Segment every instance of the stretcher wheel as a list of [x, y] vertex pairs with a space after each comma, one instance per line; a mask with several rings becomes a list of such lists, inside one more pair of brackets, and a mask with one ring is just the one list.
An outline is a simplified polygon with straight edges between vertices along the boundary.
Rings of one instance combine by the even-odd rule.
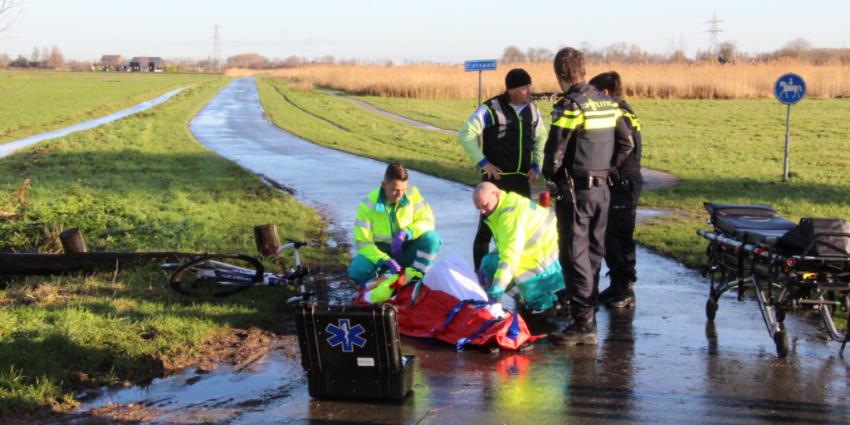
[[719, 307], [718, 303], [713, 297], [709, 297], [706, 303], [706, 308], [705, 306], [707, 320], [710, 322], [713, 322], [716, 316], [716, 313]]
[[784, 331], [779, 331], [774, 334], [774, 340], [776, 347], [778, 357], [783, 358], [787, 356], [789, 348], [789, 341], [788, 337], [787, 332], [783, 330]]

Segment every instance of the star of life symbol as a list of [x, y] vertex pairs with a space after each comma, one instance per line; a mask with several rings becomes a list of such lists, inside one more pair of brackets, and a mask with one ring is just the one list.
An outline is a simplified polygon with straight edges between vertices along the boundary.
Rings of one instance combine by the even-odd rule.
[[366, 345], [367, 340], [361, 336], [365, 331], [362, 325], [358, 324], [352, 327], [350, 323], [349, 319], [339, 319], [338, 325], [328, 324], [325, 330], [332, 335], [326, 339], [331, 347], [342, 346], [342, 351], [348, 353], [353, 352], [355, 346], [361, 348]]

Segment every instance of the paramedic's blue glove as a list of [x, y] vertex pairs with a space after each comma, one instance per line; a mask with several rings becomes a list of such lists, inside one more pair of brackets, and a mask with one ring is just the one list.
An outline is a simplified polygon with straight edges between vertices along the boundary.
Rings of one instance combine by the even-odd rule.
[[399, 230], [401, 231], [397, 232], [392, 241], [391, 246], [390, 252], [391, 256], [395, 258], [400, 256], [402, 252], [402, 248], [403, 244], [408, 237], [408, 233], [404, 230]]
[[487, 292], [489, 298], [494, 302], [499, 302], [501, 299], [505, 291], [506, 290], [494, 282], [490, 287]]
[[476, 271], [476, 276], [478, 280], [479, 285], [483, 288], [487, 287], [488, 283], [483, 271], [480, 269]]
[[392, 259], [388, 259], [383, 265], [385, 267], [393, 274], [397, 274], [401, 272], [401, 267], [396, 260]]

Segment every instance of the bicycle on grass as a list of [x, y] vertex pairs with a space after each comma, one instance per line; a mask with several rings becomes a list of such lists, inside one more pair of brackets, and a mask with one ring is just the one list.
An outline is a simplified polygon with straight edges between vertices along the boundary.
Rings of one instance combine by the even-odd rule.
[[276, 273], [267, 272], [258, 258], [239, 254], [205, 254], [182, 264], [167, 263], [162, 265], [164, 269], [175, 270], [170, 278], [170, 287], [182, 295], [200, 297], [225, 297], [248, 289], [255, 286], [295, 286], [298, 290], [298, 294], [287, 299], [287, 303], [309, 300], [316, 292], [308, 288], [313, 282], [311, 271], [307, 266], [302, 264], [300, 249], [306, 246], [318, 246], [318, 243], [303, 241], [289, 240], [277, 249], [277, 255], [292, 248], [295, 264], [289, 271]]

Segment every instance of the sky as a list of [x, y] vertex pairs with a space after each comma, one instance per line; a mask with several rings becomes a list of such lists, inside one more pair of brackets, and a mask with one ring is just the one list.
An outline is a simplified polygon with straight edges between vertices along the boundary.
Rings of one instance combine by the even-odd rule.
[[[719, 41], [734, 41], [740, 51], [752, 53], [775, 50], [794, 38], [804, 38], [817, 47], [849, 47], [850, 33], [845, 23], [850, 13], [850, 1], [798, 1], [772, 0], [768, 2], [717, 0], [711, 2], [610, 0], [597, 2], [539, 1], [485, 1], [325, 0], [315, 1], [203, 0], [12, 0], [22, 3], [15, 12], [0, 17], [0, 22], [16, 17], [0, 36], [0, 53], [29, 56], [35, 46], [58, 46], [67, 59], [98, 60], [102, 54], [202, 58], [213, 54], [213, 27], [219, 25], [221, 58], [240, 53], [256, 52], [271, 58], [294, 55], [312, 58], [327, 55], [371, 61], [393, 60], [398, 63], [409, 61], [461, 62], [466, 59], [498, 58], [508, 44], [522, 48], [541, 47], [554, 51], [561, 47], [588, 44], [597, 49], [619, 42], [633, 43], [652, 53], [669, 53], [681, 47], [690, 56], [709, 47], [708, 21], [715, 14], [721, 20]], [[569, 6], [582, 3], [588, 6]]]

